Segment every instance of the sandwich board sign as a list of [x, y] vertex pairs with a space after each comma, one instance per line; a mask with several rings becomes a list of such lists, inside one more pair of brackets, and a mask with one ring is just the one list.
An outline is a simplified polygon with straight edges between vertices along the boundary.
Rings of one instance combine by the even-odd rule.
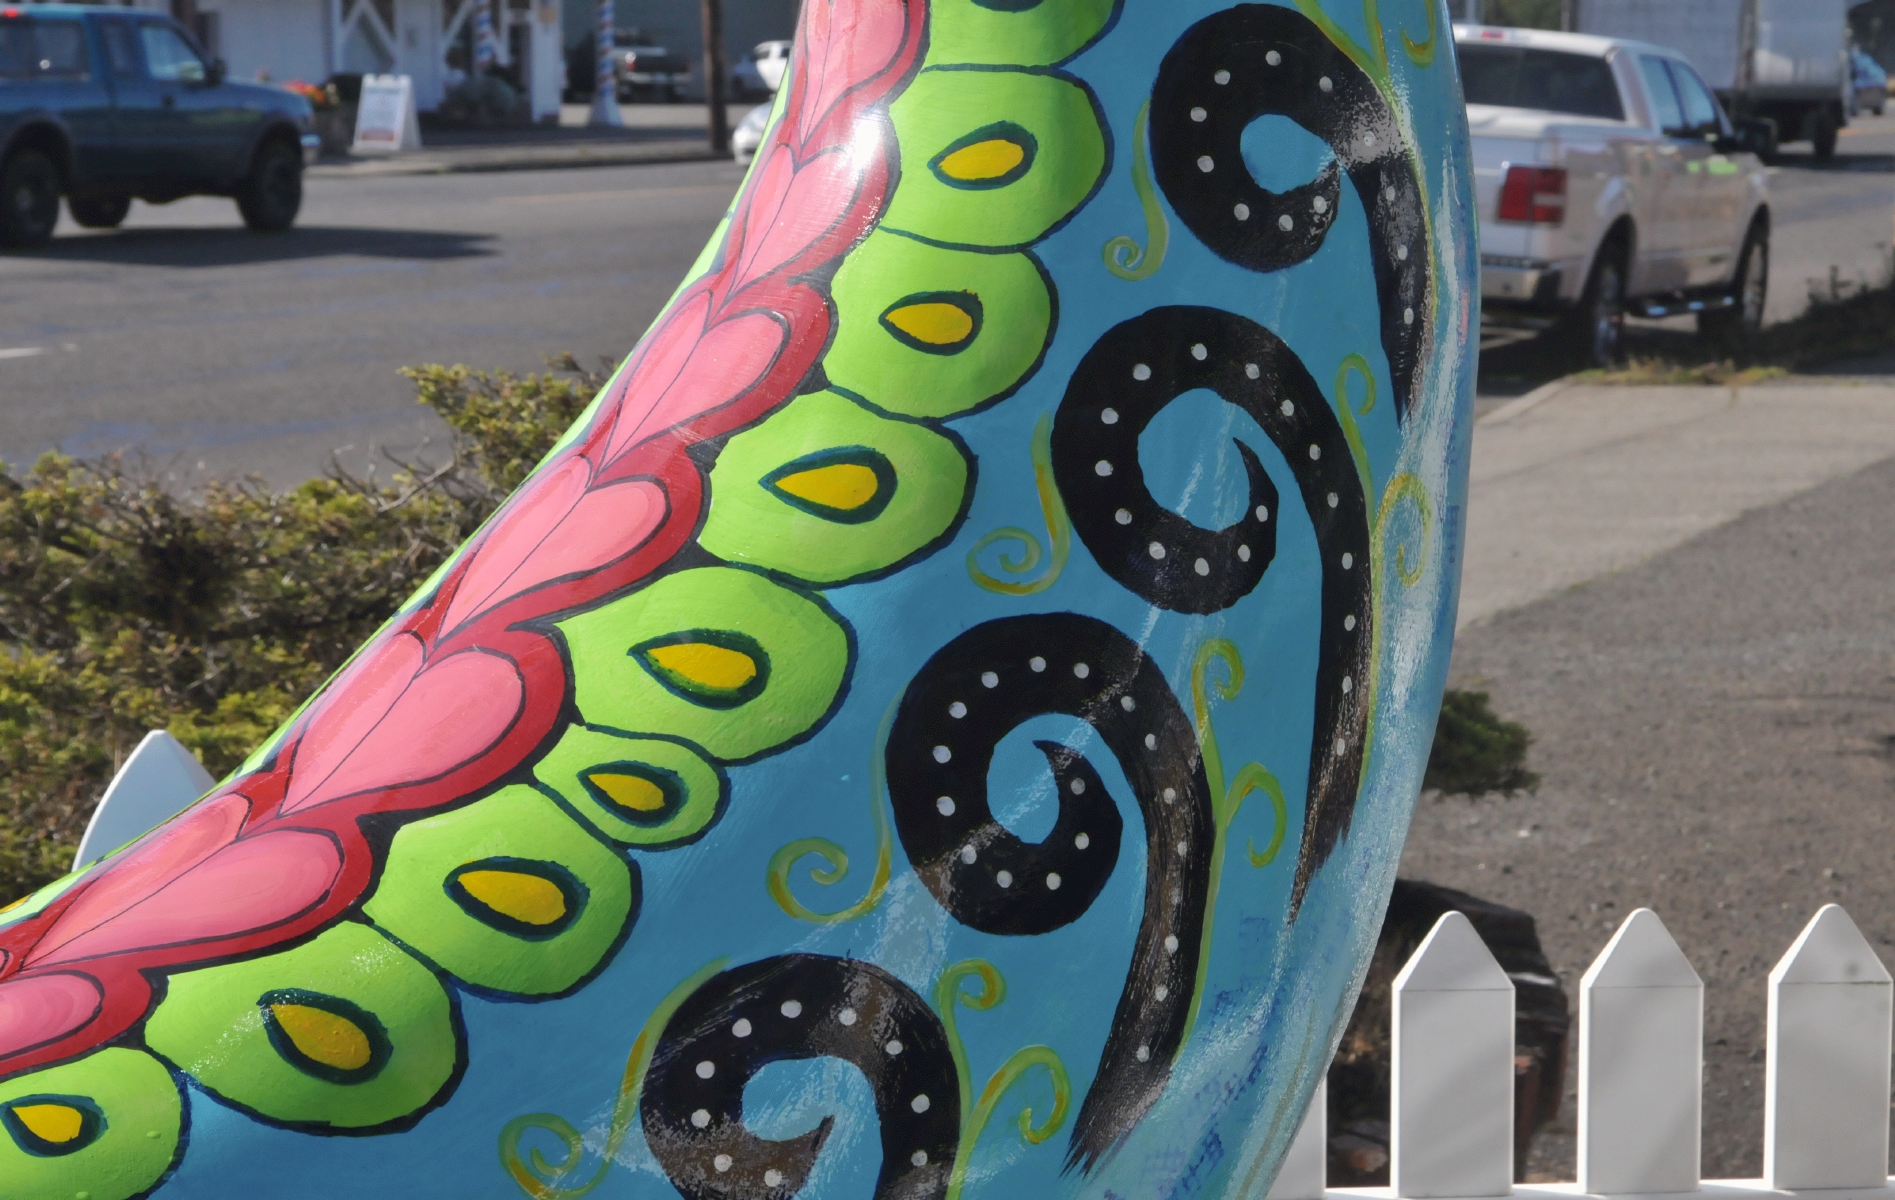
[[362, 82], [352, 152], [395, 152], [421, 148], [421, 142], [412, 77], [405, 75], [364, 75]]

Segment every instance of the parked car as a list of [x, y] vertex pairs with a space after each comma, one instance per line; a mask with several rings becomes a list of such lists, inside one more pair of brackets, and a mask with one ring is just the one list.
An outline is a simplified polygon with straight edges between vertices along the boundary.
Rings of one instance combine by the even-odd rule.
[[762, 98], [774, 94], [780, 86], [787, 66], [793, 43], [787, 40], [774, 40], [761, 43], [754, 47], [750, 55], [736, 64], [732, 69], [731, 87], [734, 99]]
[[63, 196], [75, 222], [89, 228], [114, 228], [124, 220], [134, 197], [158, 204], [195, 194], [230, 196], [249, 228], [261, 231], [287, 230], [300, 210], [303, 168], [319, 147], [308, 100], [282, 88], [227, 82], [223, 62], [207, 57], [188, 32], [169, 17], [129, 9], [29, 4], [0, 8], [0, 246], [31, 247], [51, 239]]
[[1879, 117], [1885, 113], [1889, 95], [1887, 72], [1866, 52], [1858, 48], [1851, 51], [1853, 78], [1852, 112], [1868, 111]]
[[636, 31], [618, 30], [613, 35], [613, 59], [618, 98], [622, 103], [642, 99], [675, 102], [680, 98], [679, 88], [691, 78], [692, 66], [687, 60], [650, 41], [646, 36]]
[[755, 155], [767, 129], [771, 112], [774, 106], [773, 102], [766, 102], [751, 109], [732, 131], [731, 144], [733, 159], [740, 164], [748, 163]]
[[1760, 328], [1768, 281], [1770, 218], [1764, 168], [1756, 152], [1769, 135], [1760, 121], [1734, 125], [1691, 64], [1678, 52], [1626, 39], [1456, 24], [1454, 33], [1466, 97], [1476, 181], [1484, 309], [1493, 320], [1558, 325], [1598, 364], [1619, 358], [1623, 317], [1695, 313], [1701, 334], [1729, 341]]

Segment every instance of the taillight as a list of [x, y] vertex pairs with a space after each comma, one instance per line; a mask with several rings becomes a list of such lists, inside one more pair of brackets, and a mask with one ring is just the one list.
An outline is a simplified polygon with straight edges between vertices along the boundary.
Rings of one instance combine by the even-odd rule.
[[629, 52], [623, 55], [623, 64], [628, 70], [635, 67], [637, 60], [637, 55], [633, 52]]
[[1565, 213], [1567, 182], [1567, 170], [1557, 168], [1512, 165], [1508, 167], [1502, 185], [1497, 216], [1500, 220], [1541, 224], [1561, 224]]

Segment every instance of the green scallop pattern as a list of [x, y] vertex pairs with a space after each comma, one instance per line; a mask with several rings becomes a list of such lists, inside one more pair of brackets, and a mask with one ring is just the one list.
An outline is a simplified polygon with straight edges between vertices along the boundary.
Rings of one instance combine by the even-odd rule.
[[1090, 44], [1109, 26], [1117, 10], [1117, 0], [1041, 0], [1037, 4], [1001, 7], [970, 0], [931, 0], [930, 61], [950, 63], [1044, 66], [1064, 61]]
[[[535, 778], [592, 828], [620, 845], [648, 850], [666, 849], [693, 841], [716, 820], [728, 796], [728, 784], [723, 772], [699, 753], [681, 743], [648, 737], [633, 737], [576, 724], [567, 729], [556, 746], [534, 767]], [[616, 773], [641, 776], [666, 792], [665, 806], [655, 813], [634, 811], [616, 802], [593, 776]]]
[[70, 1200], [79, 1195], [95, 1200], [128, 1200], [145, 1192], [166, 1175], [179, 1152], [185, 1114], [179, 1084], [163, 1063], [144, 1051], [112, 1046], [71, 1062], [0, 1082], [0, 1115], [16, 1104], [50, 1101], [75, 1104], [91, 1111], [86, 1134], [70, 1152], [50, 1154], [29, 1149], [0, 1119], [0, 1196], [8, 1200]]

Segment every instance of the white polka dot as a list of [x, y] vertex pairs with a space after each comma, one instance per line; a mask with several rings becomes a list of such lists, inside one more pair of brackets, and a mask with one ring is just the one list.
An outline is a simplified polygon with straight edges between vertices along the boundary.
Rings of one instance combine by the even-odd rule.
[[1233, 214], [1238, 221], [1247, 221], [1251, 214], [1251, 210], [1247, 204], [1240, 202], [1233, 206]]
[[1056, 873], [1049, 873], [1046, 877], [1046, 887], [1050, 890], [1058, 890], [1062, 881], [1060, 876]]
[[1090, 669], [1087, 663], [1082, 662], [1074, 664], [1073, 673], [1078, 679], [1085, 679], [1089, 677]]
[[796, 1000], [787, 1000], [780, 1007], [780, 1011], [784, 1017], [794, 1019], [800, 1016], [802, 1012], [802, 1004]]
[[1354, 615], [1349, 615], [1345, 617], [1344, 626], [1345, 630], [1353, 631], [1356, 626], [1356, 619]]
[[1341, 557], [1341, 564], [1344, 569], [1351, 569], [1353, 565], [1353, 554], [1345, 552]]
[[1406, 261], [1409, 256], [1409, 249], [1406, 245], [1397, 247], [1397, 256], [1399, 261]]
[[951, 760], [952, 756], [951, 750], [944, 745], [937, 745], [932, 752], [933, 757], [937, 763], [945, 764]]
[[1372, 146], [1376, 143], [1376, 135], [1371, 131], [1365, 131], [1362, 138], [1363, 142], [1367, 145]]
[[1117, 423], [1119, 419], [1119, 415], [1115, 409], [1107, 407], [1101, 413], [1101, 420], [1104, 425], [1113, 425]]
[[1202, 558], [1195, 559], [1194, 568], [1195, 572], [1200, 576], [1208, 576], [1210, 569], [1209, 565], [1206, 559]]
[[926, 1094], [918, 1094], [911, 1101], [911, 1107], [914, 1112], [919, 1113], [924, 1113], [929, 1110], [931, 1102]]
[[1318, 196], [1313, 199], [1312, 205], [1314, 212], [1320, 215], [1327, 212], [1329, 205], [1327, 199], [1322, 196]]
[[1292, 230], [1294, 226], [1294, 221], [1287, 213], [1279, 216], [1277, 224], [1281, 230], [1287, 232]]
[[1086, 781], [1082, 778], [1074, 778], [1069, 785], [1069, 790], [1075, 795], [1082, 795], [1086, 790]]
[[1246, 545], [1240, 545], [1238, 549], [1238, 556], [1242, 562], [1250, 562], [1251, 554], [1250, 548]]
[[840, 1024], [846, 1027], [855, 1025], [859, 1017], [855, 1009], [851, 1008], [844, 1008], [838, 1014], [838, 1020]]
[[1203, 361], [1207, 358], [1208, 352], [1206, 346], [1201, 343], [1191, 345], [1190, 352], [1193, 358], [1199, 361]]
[[765, 1171], [763, 1179], [767, 1187], [779, 1187], [784, 1179], [781, 1172], [773, 1168]]
[[1136, 1052], [1137, 1061], [1144, 1062], [1150, 1060], [1150, 1051], [1148, 1045], [1140, 1045]]
[[913, 1165], [917, 1167], [925, 1166], [928, 1161], [928, 1156], [925, 1150], [916, 1150], [910, 1160]]
[[1162, 797], [1167, 804], [1175, 802], [1176, 798], [1176, 789], [1168, 787], [1162, 791]]
[[898, 1040], [892, 1040], [885, 1044], [885, 1050], [888, 1055], [892, 1057], [897, 1057], [903, 1052], [904, 1048], [902, 1043]]
[[1128, 526], [1132, 521], [1132, 514], [1126, 509], [1120, 508], [1115, 514], [1115, 519], [1117, 523], [1123, 526]]
[[1339, 503], [1339, 498], [1338, 494], [1332, 492], [1327, 494], [1327, 506], [1333, 509], [1338, 507]]
[[1077, 849], [1083, 850], [1089, 847], [1090, 841], [1089, 834], [1082, 832], [1075, 836], [1074, 843]]
[[1157, 1000], [1162, 1002], [1168, 998], [1169, 992], [1168, 986], [1160, 985], [1155, 991], [1154, 995]]
[[1095, 473], [1101, 477], [1108, 477], [1112, 475], [1114, 470], [1113, 466], [1108, 460], [1099, 460], [1095, 465]]
[[1230, 73], [1226, 70], [1219, 70], [1213, 74], [1213, 78], [1214, 82], [1220, 85], [1227, 85], [1230, 79]]
[[731, 1031], [736, 1038], [746, 1038], [752, 1033], [753, 1027], [747, 1019], [740, 1018], [733, 1025]]
[[965, 718], [967, 711], [966, 705], [962, 702], [956, 701], [951, 704], [948, 710], [950, 716], [956, 719]]
[[1165, 557], [1166, 551], [1162, 544], [1154, 541], [1148, 545], [1148, 552], [1151, 558], [1155, 560], [1161, 560]]
[[1036, 673], [1043, 673], [1046, 668], [1046, 661], [1043, 657], [1035, 656], [1030, 659], [1028, 664], [1031, 670]]
[[1174, 935], [1167, 935], [1164, 940], [1163, 944], [1167, 953], [1175, 953], [1179, 947], [1179, 939]]
[[693, 1112], [690, 1119], [693, 1126], [699, 1129], [707, 1128], [711, 1119], [711, 1114], [705, 1109], [700, 1109]]
[[1352, 677], [1348, 676], [1344, 676], [1341, 685], [1342, 692], [1346, 695], [1351, 693], [1353, 685]]
[[1247, 378], [1254, 380], [1260, 378], [1260, 369], [1258, 364], [1250, 363], [1245, 365], [1245, 373]]
[[1273, 66], [1281, 65], [1281, 56], [1279, 52], [1275, 50], [1271, 50], [1266, 53], [1265, 60], [1268, 65]]
[[1156, 738], [1154, 734], [1147, 734], [1145, 738], [1145, 745], [1148, 750], [1156, 749]]
[[936, 806], [939, 812], [945, 816], [950, 816], [955, 812], [956, 808], [955, 802], [951, 797], [945, 796], [940, 796], [937, 801]]
[[1193, 107], [1190, 111], [1190, 116], [1193, 122], [1203, 123], [1207, 118], [1208, 112], [1202, 107]]
[[1312, 444], [1309, 448], [1309, 456], [1311, 460], [1320, 460], [1321, 456], [1321, 450], [1320, 446]]
[[1336, 755], [1341, 756], [1346, 752], [1346, 744], [1343, 738], [1337, 738], [1334, 744], [1334, 751]]
[[1254, 511], [1254, 515], [1259, 522], [1263, 522], [1269, 520], [1269, 511], [1267, 506], [1263, 505], [1258, 505]]
[[967, 845], [962, 848], [960, 857], [964, 864], [973, 864], [977, 858], [977, 853], [975, 847], [971, 845]]
[[1152, 374], [1151, 369], [1147, 364], [1140, 363], [1135, 365], [1132, 372], [1133, 378], [1138, 381], [1145, 381], [1150, 379]]
[[1136, 707], [1135, 699], [1128, 695], [1121, 697], [1120, 701], [1122, 709], [1128, 713], [1134, 711]]
[[1214, 169], [1214, 161], [1208, 154], [1197, 158], [1197, 165], [1201, 172], [1206, 173], [1211, 173]]
[[694, 1070], [699, 1078], [708, 1080], [714, 1076], [716, 1068], [710, 1060], [699, 1061]]
[[1403, 319], [1405, 324], [1412, 325], [1414, 321], [1414, 311], [1411, 306], [1404, 309]]
[[715, 1170], [720, 1173], [728, 1172], [733, 1164], [733, 1160], [731, 1156], [727, 1154], [720, 1154], [714, 1157], [713, 1163]]
[[995, 877], [995, 881], [998, 886], [1003, 889], [1010, 888], [1013, 881], [1012, 874], [1006, 870], [1000, 870]]
[[1280, 407], [1280, 412], [1285, 416], [1294, 416], [1295, 408], [1293, 401], [1285, 400]]
[[1184, 840], [1177, 843], [1176, 849], [1179, 855], [1182, 856], [1188, 855], [1188, 845]]
[[1319, 89], [1325, 93], [1330, 93], [1333, 89], [1333, 82], [1329, 77], [1324, 76], [1319, 79], [1318, 84]]
[[982, 684], [987, 688], [991, 689], [996, 687], [998, 683], [998, 675], [990, 670], [982, 673], [981, 680]]

